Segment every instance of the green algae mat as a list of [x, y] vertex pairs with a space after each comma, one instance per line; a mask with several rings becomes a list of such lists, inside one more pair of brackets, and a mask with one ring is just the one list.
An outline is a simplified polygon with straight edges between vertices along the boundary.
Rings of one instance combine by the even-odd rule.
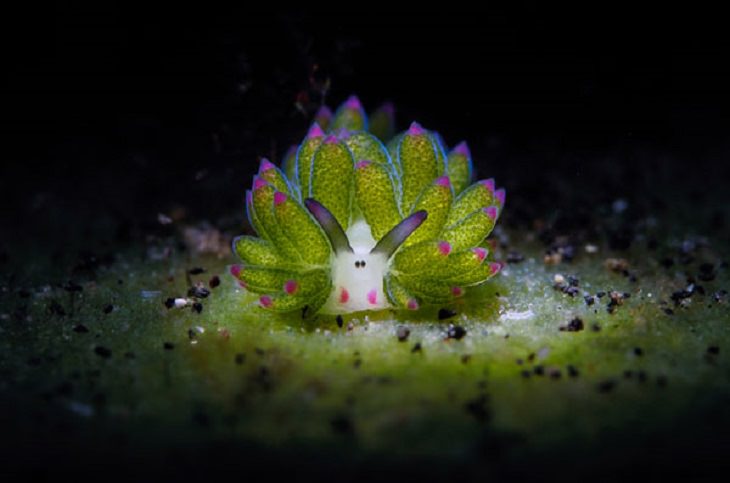
[[[202, 460], [219, 458], [320, 471], [380, 467], [433, 475], [458, 473], [471, 477], [531, 474], [570, 466], [572, 475], [595, 474], [597, 463], [608, 474], [620, 474], [623, 468], [666, 463], [676, 454], [713, 461], [719, 451], [714, 443], [728, 423], [729, 392], [727, 263], [714, 240], [697, 236], [680, 238], [648, 223], [630, 248], [616, 251], [600, 238], [573, 245], [559, 238], [548, 247], [530, 230], [509, 228], [508, 214], [505, 228], [496, 230], [497, 258], [507, 263], [499, 276], [454, 304], [403, 312], [383, 311], [302, 319], [299, 313], [284, 315], [268, 312], [228, 274], [227, 266], [235, 260], [224, 243], [201, 247], [190, 244], [190, 232], [207, 239], [227, 236], [212, 228], [179, 228], [143, 248], [106, 247], [113, 256], [86, 254], [70, 262], [50, 264], [48, 256], [28, 261], [21, 255], [32, 246], [5, 252], [0, 318], [0, 394], [3, 404], [5, 454], [19, 454], [8, 467], [38, 473], [37, 461], [51, 456], [60, 468], [100, 464], [115, 465], [123, 472], [128, 461], [183, 475]], [[27, 270], [20, 276], [12, 267], [19, 257]]]

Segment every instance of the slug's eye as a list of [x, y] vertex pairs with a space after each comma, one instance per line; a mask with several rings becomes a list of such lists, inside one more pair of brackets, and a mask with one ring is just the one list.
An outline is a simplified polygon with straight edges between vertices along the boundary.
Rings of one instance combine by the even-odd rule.
[[356, 268], [360, 268], [365, 267], [366, 263], [363, 259], [362, 261], [357, 261], [355, 262], [355, 266]]

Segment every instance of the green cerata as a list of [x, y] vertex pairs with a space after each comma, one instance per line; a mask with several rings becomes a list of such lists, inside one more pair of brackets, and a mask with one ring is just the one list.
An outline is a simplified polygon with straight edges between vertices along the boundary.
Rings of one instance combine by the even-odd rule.
[[413, 122], [405, 132], [393, 135], [393, 108], [387, 104], [368, 116], [356, 96], [349, 97], [332, 115], [327, 108], [321, 109], [303, 141], [286, 156], [280, 168], [263, 158], [246, 197], [247, 218], [258, 236], [239, 236], [233, 240], [233, 250], [244, 263], [230, 267], [231, 273], [245, 289], [260, 295], [259, 304], [265, 309], [281, 312], [301, 310], [305, 317], [320, 313], [337, 314], [388, 308], [415, 310], [424, 305], [448, 303], [498, 273], [502, 264], [494, 261], [487, 240], [505, 204], [505, 189], [496, 189], [493, 178], [472, 182], [473, 171], [470, 153], [465, 141], [448, 150], [439, 134]]

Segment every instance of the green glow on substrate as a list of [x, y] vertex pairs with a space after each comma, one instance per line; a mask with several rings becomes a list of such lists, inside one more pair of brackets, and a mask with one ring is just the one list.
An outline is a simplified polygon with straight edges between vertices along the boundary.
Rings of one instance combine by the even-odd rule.
[[[360, 313], [344, 317], [342, 329], [331, 315], [303, 321], [298, 313], [283, 316], [265, 311], [226, 274], [229, 259], [199, 258], [191, 261], [179, 255], [163, 262], [148, 262], [133, 253], [121, 253], [118, 260], [75, 293], [59, 287], [35, 287], [26, 298], [8, 292], [3, 296], [0, 327], [0, 392], [19, 409], [14, 423], [29, 435], [41, 435], [62, 420], [76, 429], [72, 440], [107, 443], [119, 436], [127, 448], [188, 447], [220, 441], [239, 442], [272, 451], [304, 451], [327, 458], [438, 458], [442, 461], [472, 461], [499, 446], [502, 464], [545, 451], [589, 456], [606, 451], [616, 459], [630, 458], [634, 447], [657, 435], [671, 435], [678, 424], [686, 439], [712, 426], [703, 413], [728, 396], [728, 304], [714, 301], [712, 293], [728, 285], [727, 269], [719, 269], [715, 280], [703, 283], [706, 294], [692, 296], [687, 307], [677, 307], [669, 296], [685, 284], [682, 266], [661, 267], [653, 254], [635, 248], [628, 256], [637, 282], [603, 267], [607, 253], [579, 254], [574, 262], [545, 266], [538, 244], [524, 243], [525, 261], [506, 266], [502, 274], [450, 307], [458, 315], [438, 321], [436, 306], [415, 312]], [[186, 308], [165, 308], [165, 299], [187, 294], [186, 270], [197, 265], [207, 270], [191, 279], [206, 282], [215, 274], [223, 281], [204, 300], [202, 313]], [[588, 306], [580, 292], [574, 298], [553, 287], [554, 275], [578, 276], [580, 291], [630, 293], [611, 314], [605, 309], [609, 294]], [[446, 338], [450, 322], [467, 330], [462, 339]], [[559, 330], [577, 316], [584, 324], [580, 331]], [[410, 330], [407, 340], [399, 342], [396, 332], [402, 324]], [[49, 309], [55, 301], [66, 314]]]

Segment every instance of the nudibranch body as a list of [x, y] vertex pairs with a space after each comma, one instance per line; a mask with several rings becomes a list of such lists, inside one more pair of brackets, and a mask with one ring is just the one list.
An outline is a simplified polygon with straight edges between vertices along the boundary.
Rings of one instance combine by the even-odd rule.
[[481, 284], [498, 272], [501, 264], [493, 261], [486, 240], [500, 214], [505, 201], [505, 190], [496, 188], [493, 178], [471, 184], [472, 164], [470, 152], [464, 141], [447, 152], [440, 136], [414, 122], [407, 131], [393, 136], [393, 110], [387, 104], [369, 117], [353, 95], [332, 115], [328, 108], [321, 109], [302, 143], [288, 152], [281, 169], [264, 158], [246, 198], [247, 218], [259, 237], [243, 235], [234, 240], [233, 249], [244, 262], [231, 268], [231, 272], [247, 290], [260, 294], [259, 304], [264, 308], [282, 312], [301, 310], [305, 317], [321, 311], [332, 314], [391, 308], [416, 310], [423, 304], [445, 303], [462, 296], [467, 288]]

